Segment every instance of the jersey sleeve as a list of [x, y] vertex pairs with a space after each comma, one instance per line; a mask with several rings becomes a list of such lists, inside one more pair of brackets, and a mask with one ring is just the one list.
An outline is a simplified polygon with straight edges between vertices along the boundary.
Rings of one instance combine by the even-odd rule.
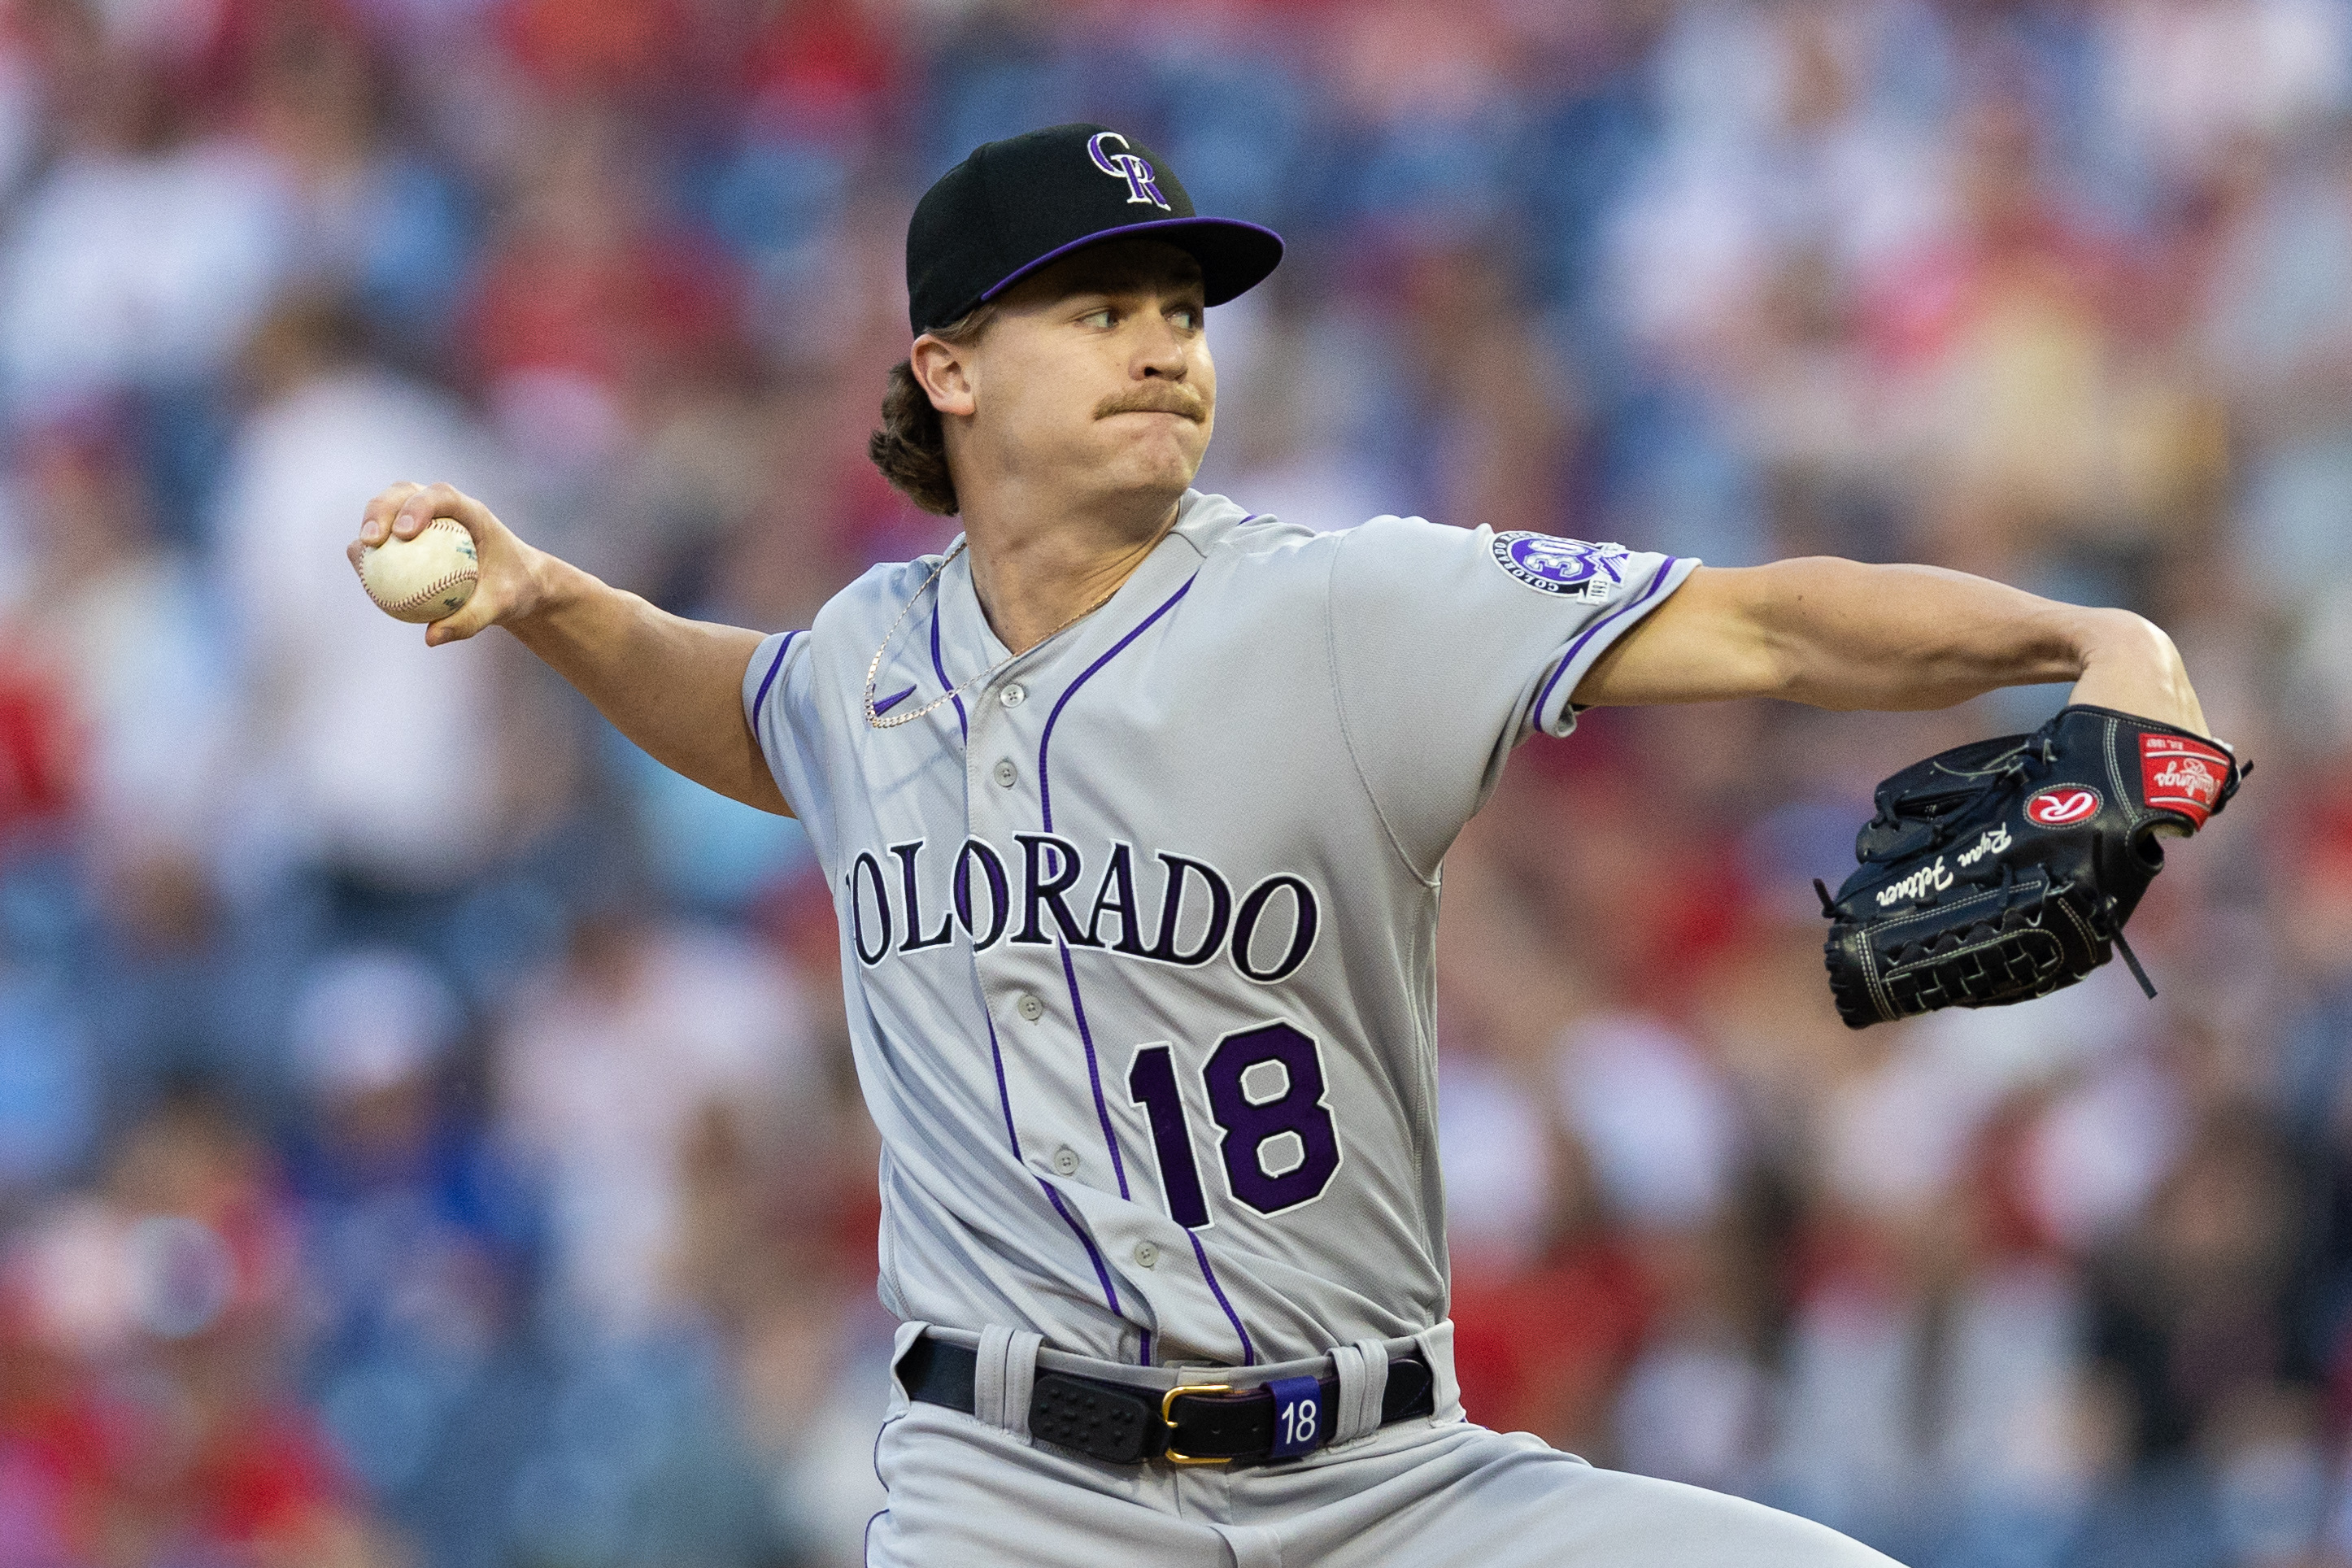
[[772, 775], [787, 803], [806, 826], [815, 827], [813, 816], [824, 804], [818, 776], [794, 722], [794, 712], [803, 703], [811, 634], [798, 630], [769, 636], [757, 647], [746, 668], [740, 691], [746, 717]]
[[1329, 579], [1329, 612], [1334, 684], [1355, 763], [1399, 850], [1421, 875], [1431, 877], [1454, 838], [1492, 790], [1511, 749], [1537, 729], [1565, 736], [1576, 724], [1570, 698], [1583, 675], [1612, 644], [1667, 598], [1699, 563], [1694, 560], [1533, 533], [1468, 530], [1391, 516], [1371, 521], [1341, 536]]

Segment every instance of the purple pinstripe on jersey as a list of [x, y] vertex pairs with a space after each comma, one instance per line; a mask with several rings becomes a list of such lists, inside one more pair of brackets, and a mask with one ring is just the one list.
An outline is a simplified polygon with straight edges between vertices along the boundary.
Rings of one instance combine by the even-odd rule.
[[1094, 1100], [1122, 1199], [1131, 1198], [1117, 1139], [1109, 1118], [1100, 1079], [1097, 1058], [1069, 950], [1065, 942], [1057, 944], [1085, 1053]]
[[992, 1016], [986, 1007], [983, 995], [982, 1010], [989, 1032], [992, 1063], [1009, 1142], [1016, 1159], [1024, 1157], [1010, 1104], [1007, 1082], [999, 1040], [993, 1026]]
[[1554, 673], [1542, 689], [1534, 709], [1535, 721], [1540, 724], [1540, 716], [1553, 690], [1588, 642], [1612, 622], [1647, 601], [1660, 587], [1679, 559], [1668, 556], [1649, 583], [1638, 595], [1596, 620], [1569, 646]]
[[1047, 758], [1053, 731], [1061, 711], [1087, 681], [1118, 655], [1186, 595], [1197, 575], [1197, 572], [1148, 616], [1086, 669], [1064, 691], [1049, 716], [1040, 741], [1038, 770], [1043, 831], [1053, 831]]
[[1256, 1361], [1254, 1343], [1218, 1281], [1197, 1233], [1188, 1231], [1187, 1235], [1205, 1279], [1223, 1312], [1235, 1330], [1241, 1342], [1244, 1364], [1254, 1364]]
[[915, 692], [916, 688], [911, 685], [897, 693], [879, 699], [875, 702], [874, 710], [877, 716], [887, 712]]
[[940, 595], [935, 595], [930, 628], [930, 654], [935, 671], [943, 689], [948, 689], [959, 721], [960, 732], [968, 742], [969, 731], [967, 714], [960, 695], [955, 692], [944, 671], [940, 649]]
[[762, 679], [754, 698], [751, 711], [754, 722], [775, 679], [793, 639], [803, 634], [796, 630], [786, 634], [768, 671]]
[[[1121, 1313], [1118, 1299], [1103, 1258], [1087, 1231], [1083, 1227], [1066, 1207], [1057, 1190], [1042, 1177], [1035, 1177], [1052, 1205], [1080, 1241], [1092, 1262], [1110, 1311]], [[1025, 1161], [1013, 1117], [1000, 1043], [983, 997], [982, 1009], [988, 1024], [992, 1058], [1009, 1142], [1016, 1159]]]
[[1115, 1314], [1123, 1315], [1114, 1284], [1109, 1277], [1104, 1258], [1088, 1234], [1068, 1209], [1057, 1190], [1041, 1177], [1039, 1181], [1055, 1209], [1081, 1240], [1092, 1262], [1110, 1310]]

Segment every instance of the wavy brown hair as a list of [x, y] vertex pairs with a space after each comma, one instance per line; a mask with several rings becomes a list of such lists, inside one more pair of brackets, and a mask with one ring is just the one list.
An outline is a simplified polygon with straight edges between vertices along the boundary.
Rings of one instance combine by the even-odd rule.
[[[902, 361], [890, 370], [881, 408], [882, 423], [869, 437], [868, 456], [887, 482], [924, 510], [945, 517], [957, 514], [960, 504], [947, 458], [942, 418], [912, 373], [910, 361]], [[996, 314], [993, 304], [982, 304], [957, 320], [927, 334], [961, 348], [976, 340]]]

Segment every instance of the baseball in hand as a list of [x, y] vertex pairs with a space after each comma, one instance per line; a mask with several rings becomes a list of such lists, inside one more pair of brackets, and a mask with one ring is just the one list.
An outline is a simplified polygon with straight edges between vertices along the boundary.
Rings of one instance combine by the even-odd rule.
[[454, 519], [435, 518], [408, 541], [392, 535], [382, 544], [362, 550], [360, 571], [363, 586], [376, 605], [395, 618], [410, 623], [433, 623], [455, 613], [467, 604], [478, 584], [479, 572], [476, 546], [468, 531]]

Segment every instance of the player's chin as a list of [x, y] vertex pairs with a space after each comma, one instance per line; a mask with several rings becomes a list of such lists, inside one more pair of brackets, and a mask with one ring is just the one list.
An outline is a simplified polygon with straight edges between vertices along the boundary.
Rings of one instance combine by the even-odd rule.
[[1176, 497], [1190, 487], [1199, 465], [1197, 458], [1169, 458], [1153, 463], [1124, 465], [1118, 471], [1119, 489], [1130, 492], [1165, 498]]
[[1171, 485], [1180, 489], [1189, 485], [1202, 460], [1207, 439], [1206, 428], [1186, 421], [1165, 419], [1153, 421], [1158, 427], [1115, 444], [1107, 467], [1138, 485]]

